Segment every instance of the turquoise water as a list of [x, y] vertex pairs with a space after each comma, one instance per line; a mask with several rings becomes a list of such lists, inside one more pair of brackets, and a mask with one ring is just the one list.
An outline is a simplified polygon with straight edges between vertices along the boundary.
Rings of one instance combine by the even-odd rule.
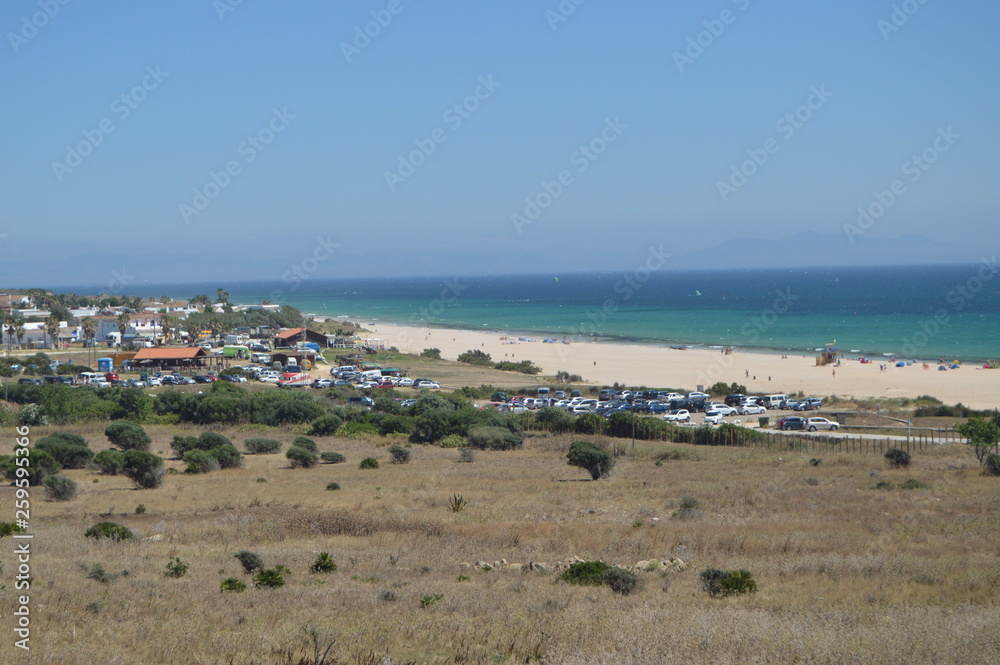
[[[313, 314], [354, 317], [362, 320], [632, 341], [659, 344], [722, 345], [791, 351], [813, 349], [835, 342], [838, 350], [872, 355], [895, 354], [905, 358], [958, 358], [969, 361], [1000, 358], [1000, 281], [989, 264], [966, 266], [744, 270], [664, 273], [622, 273], [448, 278], [305, 280], [295, 289], [279, 283], [224, 283], [234, 303], [256, 303], [264, 299], [289, 304]], [[220, 284], [151, 286], [148, 295], [167, 293], [186, 298], [199, 292], [213, 295]]]

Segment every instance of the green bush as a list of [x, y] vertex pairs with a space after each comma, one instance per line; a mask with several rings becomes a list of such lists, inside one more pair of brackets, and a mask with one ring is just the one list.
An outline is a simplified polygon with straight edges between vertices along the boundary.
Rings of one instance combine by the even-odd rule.
[[189, 567], [189, 563], [181, 560], [177, 557], [172, 557], [168, 562], [164, 574], [166, 577], [177, 578], [183, 577], [186, 573]]
[[391, 456], [391, 462], [394, 464], [404, 464], [410, 462], [411, 451], [405, 447], [395, 444], [388, 448], [388, 451]]
[[329, 573], [336, 572], [338, 567], [331, 556], [328, 552], [321, 552], [310, 566], [309, 571], [311, 573]]
[[[13, 455], [0, 457], [0, 467], [8, 480], [26, 478], [30, 486], [42, 485], [44, 481], [48, 476], [56, 474], [61, 468], [58, 462], [47, 452], [33, 448], [29, 448], [26, 456], [17, 456]], [[23, 459], [27, 457], [28, 462], [26, 466], [18, 466], [17, 461]]]
[[303, 448], [312, 452], [316, 453], [318, 449], [317, 445], [314, 440], [311, 439], [304, 436], [297, 436], [292, 440], [291, 446]]
[[615, 464], [615, 460], [610, 453], [596, 444], [585, 441], [576, 441], [571, 444], [567, 457], [569, 465], [580, 467], [588, 471], [594, 480], [608, 477]]
[[50, 435], [40, 440], [35, 444], [35, 448], [48, 453], [65, 469], [78, 469], [86, 467], [93, 460], [94, 454], [87, 446], [68, 442], [64, 439], [55, 435]]
[[148, 452], [137, 450], [128, 450], [124, 452], [123, 474], [130, 479], [138, 489], [150, 489], [159, 487], [165, 474], [162, 458]]
[[906, 490], [931, 489], [931, 486], [928, 484], [920, 481], [913, 478], [910, 478], [903, 482], [899, 484], [899, 489]]
[[239, 561], [243, 568], [245, 573], [249, 574], [263, 569], [263, 562], [261, 557], [257, 554], [248, 550], [241, 550], [233, 556]]
[[584, 561], [571, 564], [567, 570], [563, 571], [558, 579], [571, 584], [597, 586], [604, 584], [604, 575], [612, 567], [601, 561]]
[[490, 355], [480, 350], [470, 350], [465, 352], [464, 352], [457, 357], [457, 361], [468, 364], [483, 366], [492, 366], [492, 360]]
[[326, 489], [331, 491], [340, 490], [341, 488], [338, 482], [331, 482], [327, 484]]
[[343, 422], [341, 418], [333, 414], [326, 414], [312, 421], [309, 428], [308, 433], [312, 436], [330, 436], [335, 434], [341, 426]]
[[319, 457], [323, 462], [323, 464], [339, 464], [347, 461], [347, 458], [339, 453], [320, 453]]
[[183, 462], [187, 465], [185, 472], [193, 474], [206, 473], [219, 470], [220, 466], [218, 460], [207, 451], [199, 450], [192, 450], [185, 453], [182, 458]]
[[680, 501], [680, 505], [678, 509], [673, 512], [671, 516], [676, 519], [693, 519], [700, 516], [700, 501], [696, 498], [689, 496], [683, 496]]
[[345, 436], [351, 438], [363, 438], [380, 435], [378, 428], [374, 423], [355, 420], [344, 424], [339, 432], [340, 436]]
[[466, 438], [457, 434], [451, 434], [441, 439], [438, 443], [439, 446], [445, 448], [462, 448], [467, 447], [468, 443]]
[[112, 445], [124, 451], [131, 450], [149, 451], [151, 439], [142, 427], [132, 422], [125, 420], [116, 420], [108, 425], [105, 430], [105, 435]]
[[487, 426], [469, 429], [468, 440], [469, 447], [486, 450], [507, 450], [518, 449], [523, 446], [523, 438], [503, 427]]
[[280, 452], [282, 445], [280, 441], [274, 439], [264, 438], [252, 438], [244, 441], [244, 446], [250, 454], [272, 454]]
[[362, 460], [359, 465], [359, 469], [379, 469], [379, 464], [378, 460], [372, 457], [367, 457]]
[[213, 447], [207, 452], [215, 458], [222, 469], [226, 469], [239, 468], [243, 466], [243, 456], [231, 442]]
[[24, 529], [13, 522], [0, 522], [0, 538], [6, 537], [15, 533], [23, 532]]
[[909, 466], [911, 461], [911, 455], [907, 451], [897, 448], [891, 448], [886, 452], [884, 456], [890, 466], [894, 468], [904, 468]]
[[1000, 476], [1000, 455], [992, 453], [987, 455], [984, 461], [984, 468], [985, 472], [991, 475]]
[[246, 584], [237, 578], [230, 577], [222, 581], [220, 585], [220, 592], [243, 592], [246, 588]]
[[586, 413], [579, 416], [577, 416], [573, 425], [573, 430], [578, 434], [588, 434], [595, 435], [603, 433], [606, 421], [603, 417], [593, 413]]
[[428, 348], [419, 353], [420, 357], [439, 360], [441, 359], [441, 353], [440, 349], [436, 348]]
[[565, 410], [552, 407], [545, 407], [538, 410], [533, 414], [536, 424], [543, 430], [554, 433], [563, 433], [572, 431], [575, 424], [575, 418]]
[[746, 570], [728, 571], [709, 567], [700, 574], [703, 589], [713, 597], [737, 595], [749, 593], [756, 593], [758, 589], [757, 585], [750, 572]]
[[124, 469], [124, 454], [120, 451], [112, 449], [107, 449], [99, 452], [93, 457], [93, 462], [98, 468], [101, 474], [106, 475], [118, 475], [122, 473]]
[[175, 452], [178, 458], [183, 458], [184, 454], [193, 450], [210, 451], [215, 448], [222, 446], [231, 446], [235, 449], [230, 439], [218, 433], [206, 431], [197, 437], [189, 436], [175, 436], [170, 445]]
[[50, 499], [58, 501], [67, 501], [76, 498], [77, 494], [77, 483], [71, 479], [61, 474], [56, 474], [45, 478], [44, 483], [46, 490], [46, 494]]
[[614, 567], [605, 571], [603, 578], [604, 583], [608, 585], [614, 592], [623, 595], [628, 595], [638, 589], [640, 581], [639, 577], [631, 572], [621, 568]]
[[254, 577], [254, 584], [259, 587], [278, 588], [285, 584], [285, 579], [284, 574], [288, 571], [284, 567], [279, 565], [273, 568], [261, 570]]
[[90, 538], [101, 539], [105, 538], [116, 541], [131, 540], [135, 538], [134, 534], [131, 530], [124, 526], [116, 523], [106, 521], [94, 525], [88, 528], [85, 532], [85, 536]]
[[292, 446], [286, 453], [286, 457], [289, 461], [292, 468], [311, 468], [317, 465], [319, 459], [315, 452], [298, 446]]
[[474, 463], [476, 459], [476, 452], [474, 449], [467, 447], [463, 447], [458, 449], [459, 455], [458, 461], [465, 463]]

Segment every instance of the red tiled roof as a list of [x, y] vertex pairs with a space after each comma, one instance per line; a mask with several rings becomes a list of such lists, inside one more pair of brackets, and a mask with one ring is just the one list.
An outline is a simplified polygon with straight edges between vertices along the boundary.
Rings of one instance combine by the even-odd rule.
[[294, 337], [302, 333], [304, 329], [300, 327], [294, 328], [275, 334], [275, 339], [289, 339]]

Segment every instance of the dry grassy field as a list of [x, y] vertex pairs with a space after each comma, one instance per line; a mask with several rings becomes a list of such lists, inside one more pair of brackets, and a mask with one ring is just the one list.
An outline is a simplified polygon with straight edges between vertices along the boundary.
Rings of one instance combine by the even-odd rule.
[[[37, 487], [32, 498], [31, 652], [12, 647], [14, 546], [11, 538], [1, 539], [3, 639], [0, 662], [33, 665], [79, 663], [312, 663], [307, 630], [333, 644], [327, 663], [457, 663], [899, 663], [996, 664], [1000, 659], [1000, 483], [981, 474], [970, 449], [953, 445], [915, 454], [910, 469], [890, 469], [879, 456], [783, 452], [615, 441], [620, 453], [612, 478], [595, 482], [565, 459], [571, 437], [534, 436], [517, 452], [478, 452], [474, 463], [459, 463], [457, 450], [414, 446], [409, 464], [390, 464], [386, 439], [317, 438], [320, 450], [344, 453], [347, 463], [290, 469], [284, 454], [247, 456], [244, 468], [199, 475], [169, 474], [158, 490], [133, 490], [126, 479], [84, 470], [67, 472], [80, 484], [80, 497], [70, 502], [50, 502]], [[556, 571], [477, 570], [460, 564], [505, 559], [511, 563], [544, 562], [550, 567], [573, 556], [629, 566], [652, 557], [677, 556], [688, 570], [640, 572], [641, 589], [624, 597], [604, 588], [558, 584]], [[222, 593], [219, 584], [229, 576], [251, 581], [233, 555], [246, 548], [290, 570], [285, 587]], [[707, 567], [751, 570], [760, 588], [755, 595], [713, 599], [700, 588], [699, 572]], [[84, 538], [85, 528], [106, 519], [129, 526], [141, 539], [117, 543]], [[155, 426], [153, 451], [169, 456], [171, 436], [200, 430]], [[222, 431], [240, 447], [246, 437], [271, 436], [289, 444], [292, 431]], [[335, 573], [313, 574], [308, 569], [319, 552], [330, 552], [339, 567]], [[902, 482], [911, 477], [930, 486], [928, 490], [874, 489], [878, 481]], [[77, 427], [96, 450], [107, 447], [99, 426]], [[172, 556], [190, 564], [180, 579], [163, 575]], [[675, 517], [683, 496], [698, 500], [693, 516]], [[0, 505], [13, 517], [13, 488], [2, 487]], [[465, 511], [451, 512], [448, 500], [458, 493], [469, 503]], [[381, 468], [361, 471], [357, 463], [366, 456], [379, 457]], [[96, 564], [104, 570], [104, 580], [87, 577]], [[54, 428], [36, 428], [37, 439]]]

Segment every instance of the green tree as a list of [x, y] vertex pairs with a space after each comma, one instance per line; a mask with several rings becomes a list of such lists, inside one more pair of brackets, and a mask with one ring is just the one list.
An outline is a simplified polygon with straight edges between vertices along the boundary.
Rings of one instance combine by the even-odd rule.
[[459, 355], [457, 359], [460, 362], [474, 365], [485, 366], [492, 366], [492, 360], [490, 355], [480, 350], [469, 350]]
[[123, 472], [133, 483], [139, 489], [150, 489], [159, 487], [165, 474], [162, 458], [151, 453], [140, 450], [125, 450]]
[[580, 467], [588, 471], [594, 480], [608, 477], [615, 464], [615, 460], [611, 454], [596, 444], [585, 441], [576, 441], [571, 444], [567, 457], [569, 465]]
[[112, 445], [122, 450], [138, 450], [145, 451], [149, 450], [151, 443], [151, 439], [142, 427], [132, 422], [125, 420], [116, 420], [108, 425], [105, 430], [105, 435]]
[[972, 446], [980, 465], [985, 464], [987, 457], [994, 452], [1000, 440], [1000, 426], [997, 416], [990, 420], [975, 417], [955, 427], [955, 431], [968, 439], [968, 445]]
[[54, 312], [45, 320], [45, 329], [49, 339], [49, 346], [52, 350], [58, 348], [58, 334], [60, 327], [60, 318]]

